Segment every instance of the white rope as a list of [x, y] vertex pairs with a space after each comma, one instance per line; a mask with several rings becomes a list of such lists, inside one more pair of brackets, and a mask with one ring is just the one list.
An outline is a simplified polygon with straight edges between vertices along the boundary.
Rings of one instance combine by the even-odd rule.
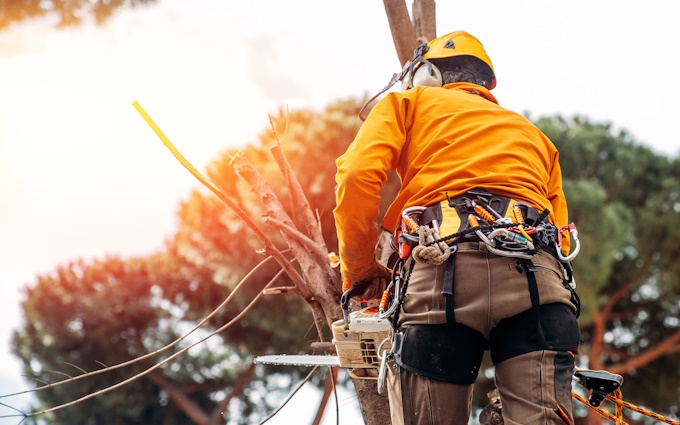
[[424, 264], [439, 265], [444, 263], [450, 257], [450, 250], [448, 245], [440, 239], [437, 230], [423, 226], [420, 226], [418, 230], [419, 236], [419, 245], [413, 248], [412, 253], [413, 257], [416, 262]]

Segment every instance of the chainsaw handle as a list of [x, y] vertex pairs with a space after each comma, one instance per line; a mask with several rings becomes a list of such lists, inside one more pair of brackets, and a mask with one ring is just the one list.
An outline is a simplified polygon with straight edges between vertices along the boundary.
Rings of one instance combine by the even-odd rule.
[[349, 303], [350, 299], [354, 297], [362, 294], [367, 288], [372, 281], [370, 278], [366, 280], [360, 281], [355, 282], [349, 289], [342, 294], [340, 302], [344, 321], [346, 326], [349, 325], [349, 317], [348, 313]]
[[354, 282], [352, 286], [346, 291], [342, 294], [341, 299], [341, 307], [344, 313], [348, 310], [349, 304], [350, 299], [363, 293], [371, 283], [373, 279], [368, 279], [366, 280]]

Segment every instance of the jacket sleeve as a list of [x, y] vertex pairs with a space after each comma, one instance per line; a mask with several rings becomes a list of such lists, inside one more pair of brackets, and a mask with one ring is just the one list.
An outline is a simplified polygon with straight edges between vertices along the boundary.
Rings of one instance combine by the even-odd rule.
[[[565, 196], [563, 190], [561, 168], [559, 162], [559, 153], [555, 152], [552, 169], [549, 177], [548, 188], [548, 197], [555, 215], [555, 225], [561, 227], [568, 224], [568, 210]], [[565, 255], [568, 255], [570, 248], [570, 237], [568, 232], [563, 232], [562, 243], [562, 250]]]
[[395, 170], [407, 136], [407, 116], [411, 111], [409, 98], [402, 93], [390, 93], [374, 107], [346, 152], [336, 160], [337, 171], [336, 178], [336, 206], [334, 214], [339, 244], [342, 278], [357, 281], [370, 277], [376, 268], [375, 247], [378, 231], [375, 221], [379, 212], [379, 192], [387, 177], [387, 172]]

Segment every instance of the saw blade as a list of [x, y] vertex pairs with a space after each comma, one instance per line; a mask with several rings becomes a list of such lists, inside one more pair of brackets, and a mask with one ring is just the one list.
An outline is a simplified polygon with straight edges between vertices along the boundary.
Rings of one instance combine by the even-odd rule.
[[328, 355], [287, 355], [267, 355], [259, 356], [254, 359], [254, 363], [259, 364], [293, 365], [298, 366], [305, 366], [309, 367], [318, 366], [340, 366], [340, 362], [338, 356]]

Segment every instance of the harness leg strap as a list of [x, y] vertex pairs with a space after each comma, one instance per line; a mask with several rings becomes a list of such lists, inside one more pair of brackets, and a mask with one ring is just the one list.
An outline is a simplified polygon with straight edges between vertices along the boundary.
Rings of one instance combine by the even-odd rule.
[[538, 271], [533, 263], [530, 259], [521, 259], [522, 263], [527, 274], [528, 286], [532, 308], [534, 312], [537, 329], [539, 344], [541, 348], [545, 348], [547, 345], [544, 333], [541, 325], [540, 306], [540, 301], [536, 277], [535, 274]]
[[455, 323], [454, 304], [454, 287], [455, 265], [455, 249], [454, 249], [446, 263], [444, 277], [442, 294], [445, 298], [446, 302], [446, 317], [447, 323]]

